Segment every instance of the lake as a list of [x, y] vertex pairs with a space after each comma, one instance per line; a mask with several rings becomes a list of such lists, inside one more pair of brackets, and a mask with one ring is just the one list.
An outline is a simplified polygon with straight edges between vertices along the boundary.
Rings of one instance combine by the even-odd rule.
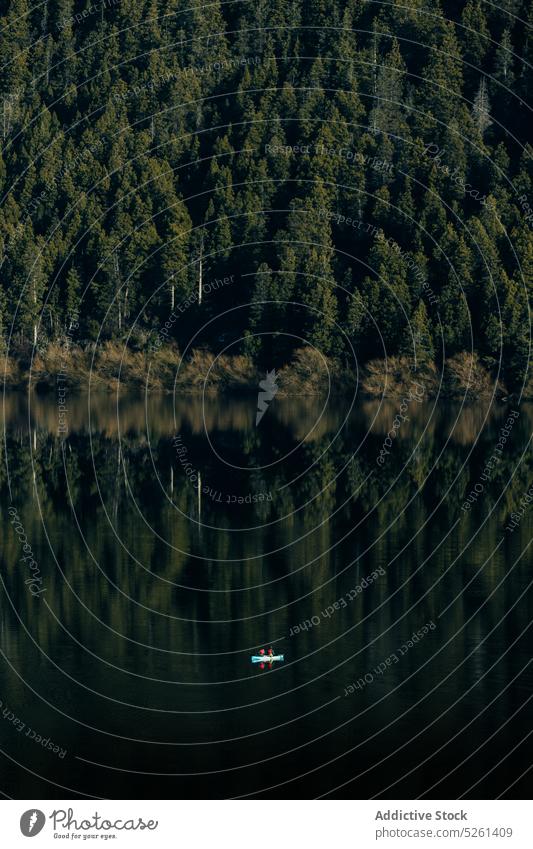
[[[529, 497], [533, 406], [430, 404], [415, 397], [381, 402], [350, 398], [274, 398], [256, 427], [256, 397], [69, 397], [62, 414], [54, 397], [12, 393], [4, 396], [2, 452], [0, 740], [4, 785], [13, 798], [224, 798], [228, 797], [453, 798], [530, 798], [532, 660], [531, 542], [533, 513]], [[269, 645], [286, 660], [269, 665], [251, 664], [250, 655]]]

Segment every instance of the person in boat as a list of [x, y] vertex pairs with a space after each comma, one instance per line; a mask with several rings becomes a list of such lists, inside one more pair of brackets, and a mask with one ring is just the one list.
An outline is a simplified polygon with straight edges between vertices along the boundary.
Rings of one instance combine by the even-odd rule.
[[271, 658], [272, 657], [274, 653], [273, 654], [273, 650], [271, 646], [268, 650], [268, 654]]

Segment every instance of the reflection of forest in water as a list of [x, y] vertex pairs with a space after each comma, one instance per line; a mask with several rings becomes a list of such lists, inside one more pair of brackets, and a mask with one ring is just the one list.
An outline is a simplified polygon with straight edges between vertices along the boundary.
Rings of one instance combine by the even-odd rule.
[[[245, 588], [295, 572], [296, 587], [311, 589], [365, 552], [366, 564], [387, 562], [406, 544], [418, 563], [456, 522], [445, 544], [459, 549], [483, 526], [467, 557], [474, 563], [502, 537], [504, 522], [530, 481], [531, 453], [520, 459], [530, 434], [533, 407], [523, 406], [498, 464], [473, 508], [466, 514], [460, 506], [480, 477], [509, 413], [504, 405], [488, 414], [478, 407], [412, 405], [382, 468], [375, 462], [398, 408], [396, 402], [365, 402], [350, 412], [349, 404], [329, 403], [319, 419], [323, 404], [317, 400], [275, 401], [261, 429], [254, 426], [255, 399], [220, 400], [189, 398], [174, 405], [167, 398], [124, 400], [117, 411], [115, 400], [107, 396], [92, 398], [90, 420], [86, 398], [72, 399], [68, 414], [69, 436], [64, 442], [57, 437], [57, 408], [52, 399], [33, 399], [30, 407], [20, 395], [7, 396], [5, 445], [13, 501], [35, 548], [40, 552], [51, 589], [69, 597], [46, 542], [45, 527], [59, 564], [77, 585], [77, 592], [108, 597], [119, 619], [123, 599], [111, 591], [99, 567], [127, 593], [169, 613], [177, 602], [191, 618], [224, 618], [261, 609], [261, 590], [253, 590], [253, 600]], [[194, 609], [203, 602], [201, 594], [177, 592], [173, 584], [235, 593], [218, 598], [216, 611]], [[17, 539], [4, 526], [4, 556], [9, 578], [17, 585]], [[3, 504], [8, 502], [6, 462], [2, 463]], [[200, 481], [188, 479], [180, 459], [189, 462]], [[531, 519], [527, 515], [513, 537], [529, 532]], [[181, 435], [182, 457], [176, 451], [175, 435]]]
[[[77, 685], [65, 687], [65, 677], [43, 660], [40, 651], [50, 655], [82, 685], [114, 699], [164, 710], [202, 711], [255, 702], [296, 687], [292, 697], [276, 703], [276, 720], [282, 722], [340, 694], [347, 683], [380, 662], [416, 629], [432, 618], [440, 624], [435, 633], [381, 684], [392, 689], [432, 651], [452, 638], [446, 651], [407, 692], [414, 700], [421, 686], [436, 686], [498, 622], [530, 581], [525, 558], [492, 597], [494, 589], [508, 575], [531, 536], [533, 508], [512, 535], [504, 532], [505, 520], [531, 480], [531, 453], [520, 459], [531, 433], [532, 407], [523, 406], [499, 462], [476, 505], [466, 514], [460, 507], [482, 474], [509, 413], [504, 405], [488, 413], [479, 407], [413, 404], [381, 469], [375, 462], [399, 406], [394, 401], [358, 404], [350, 413], [349, 402], [332, 401], [317, 422], [323, 404], [318, 400], [274, 401], [264, 419], [264, 428], [255, 428], [255, 398], [200, 400], [126, 399], [118, 407], [110, 396], [93, 398], [89, 419], [87, 398], [70, 399], [67, 440], [58, 439], [55, 400], [9, 396], [5, 399], [6, 424], [1, 470], [2, 504], [16, 506], [46, 584], [45, 607], [24, 588], [20, 546], [4, 512], [2, 527], [2, 571], [10, 599], [0, 616], [4, 652], [58, 708], [89, 723], [114, 732], [138, 736], [140, 720], [149, 739], [203, 740], [249, 730], [269, 722], [269, 702], [251, 714], [226, 715], [215, 728], [208, 713], [176, 724], [170, 716], [112, 707]], [[291, 627], [324, 610], [380, 565], [386, 574], [335, 616], [292, 640], [286, 639]], [[234, 658], [267, 639], [276, 641], [290, 659], [279, 675], [250, 679], [255, 671]], [[462, 709], [461, 723], [488, 702], [495, 681], [508, 681], [522, 668], [524, 653], [516, 648], [498, 667], [496, 680], [484, 679]], [[264, 754], [260, 739], [238, 751], [196, 752], [186, 766], [192, 770]], [[464, 690], [503, 650], [501, 629], [494, 643], [483, 643], [472, 665], [462, 670], [459, 686]], [[12, 675], [9, 685], [13, 705], [36, 726], [41, 703], [27, 708], [28, 690]], [[91, 759], [91, 750], [52, 714], [46, 731]], [[404, 689], [368, 718], [365, 731], [388, 720], [406, 705]], [[208, 488], [220, 493], [271, 493], [272, 498], [239, 505], [209, 497]], [[507, 642], [531, 621], [525, 599], [505, 625]], [[202, 485], [187, 480], [174, 443], [177, 434]], [[114, 740], [120, 763], [140, 767], [145, 757]], [[179, 700], [172, 681], [207, 683], [238, 678], [229, 688], [179, 685]], [[231, 790], [221, 784], [212, 794], [246, 792], [246, 777], [236, 774]], [[320, 714], [299, 726], [302, 734], [319, 734], [325, 715]], [[290, 748], [290, 727], [269, 743], [269, 752]], [[337, 720], [351, 715], [355, 702], [336, 702]], [[438, 700], [454, 700], [458, 678], [453, 678]], [[359, 697], [370, 704], [381, 692], [377, 686]], [[483, 612], [463, 629], [464, 622], [486, 602]], [[24, 636], [18, 614], [40, 648]], [[289, 662], [313, 654], [313, 664]], [[519, 699], [520, 687], [505, 708], [506, 712]], [[161, 753], [163, 771], [174, 765]], [[306, 680], [316, 675], [318, 683], [309, 688]], [[327, 757], [318, 744], [316, 759]]]

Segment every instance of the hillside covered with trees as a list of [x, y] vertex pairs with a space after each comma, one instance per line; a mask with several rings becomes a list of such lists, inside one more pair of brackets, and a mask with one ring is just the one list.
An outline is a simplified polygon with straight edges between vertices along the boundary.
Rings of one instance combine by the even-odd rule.
[[415, 356], [438, 364], [472, 349], [486, 368], [518, 392], [528, 374], [533, 261], [530, 108], [533, 6], [526, 0], [448, 2], [343, 0], [214, 0], [204, 5], [176, 0], [53, 0], [35, 5], [27, 0], [6, 0], [0, 23], [0, 332], [2, 349], [17, 360], [65, 342], [88, 349], [114, 342], [147, 355], [172, 342], [183, 352], [196, 349], [245, 355], [261, 366], [280, 367], [305, 345], [314, 346], [324, 357], [349, 365], [392, 356]]

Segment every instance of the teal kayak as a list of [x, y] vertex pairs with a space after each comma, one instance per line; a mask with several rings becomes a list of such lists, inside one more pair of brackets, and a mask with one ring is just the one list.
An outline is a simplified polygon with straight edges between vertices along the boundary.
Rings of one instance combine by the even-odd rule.
[[284, 661], [284, 655], [275, 655], [271, 656], [267, 655], [261, 656], [251, 656], [252, 663], [266, 662], [277, 661]]

